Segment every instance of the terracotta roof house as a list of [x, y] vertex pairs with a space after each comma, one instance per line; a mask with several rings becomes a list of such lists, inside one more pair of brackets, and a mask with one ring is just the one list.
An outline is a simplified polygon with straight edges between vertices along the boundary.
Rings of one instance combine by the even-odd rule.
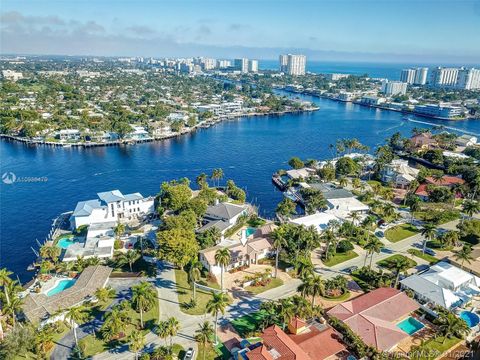
[[[461, 185], [466, 182], [461, 178], [452, 176], [443, 176], [441, 180], [436, 180], [431, 177], [427, 177], [425, 180], [425, 183], [421, 184], [420, 185], [415, 192], [415, 194], [425, 201], [428, 200], [429, 195], [428, 192], [428, 185], [443, 187], [447, 187], [451, 188], [456, 185]], [[459, 197], [461, 196], [458, 192], [455, 197]]]
[[352, 331], [358, 335], [366, 344], [383, 351], [387, 351], [393, 348], [401, 341], [409, 336], [406, 332], [402, 331], [396, 324], [401, 320], [405, 318], [412, 312], [418, 309], [419, 305], [404, 293], [396, 289], [390, 288], [380, 288], [371, 292], [336, 306], [327, 312], [327, 314], [340, 320], [350, 327]]
[[261, 336], [263, 343], [259, 344], [254, 344], [252, 350], [245, 352], [243, 358], [250, 360], [326, 360], [339, 358], [336, 355], [345, 351], [346, 349], [342, 342], [339, 334], [329, 326], [317, 323], [307, 326], [305, 322], [299, 319], [293, 319], [289, 325], [289, 329], [298, 325], [297, 334], [292, 334], [288, 335], [279, 327], [275, 325], [266, 329]]
[[432, 134], [428, 132], [424, 132], [413, 136], [410, 139], [411, 142], [414, 148], [421, 149], [429, 149], [437, 145], [437, 144], [436, 140], [432, 138]]
[[231, 257], [231, 262], [226, 268], [227, 271], [237, 267], [253, 264], [257, 263], [260, 259], [264, 258], [273, 253], [272, 245], [270, 239], [262, 237], [256, 237], [252, 238], [248, 238], [245, 245], [240, 242], [238, 242], [228, 246], [223, 246], [219, 245], [202, 250], [199, 253], [199, 260], [210, 272], [216, 275], [221, 274], [221, 267], [216, 265], [215, 254], [217, 250], [225, 247], [229, 250]]

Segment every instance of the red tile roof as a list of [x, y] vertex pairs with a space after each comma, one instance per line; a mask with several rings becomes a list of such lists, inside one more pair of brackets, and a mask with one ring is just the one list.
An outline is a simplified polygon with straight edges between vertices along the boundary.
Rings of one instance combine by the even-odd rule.
[[426, 180], [427, 183], [432, 184], [438, 186], [451, 186], [455, 184], [464, 184], [465, 182], [462, 178], [451, 176], [443, 176], [441, 180], [436, 180], [432, 177], [427, 177]]
[[295, 317], [289, 322], [288, 326], [293, 328], [294, 329], [299, 329], [306, 326], [306, 322], [297, 317]]
[[380, 350], [387, 350], [392, 348], [399, 342], [409, 336], [397, 327], [395, 323], [420, 307], [418, 304], [404, 293], [396, 289], [390, 288], [380, 288], [371, 292], [336, 306], [328, 312], [328, 315], [335, 317], [347, 324], [355, 333], [361, 337], [366, 344], [373, 346]]
[[344, 345], [341, 343], [339, 334], [329, 326], [328, 329], [321, 331], [314, 326], [310, 326], [309, 330], [297, 335], [289, 335], [289, 337], [305, 351], [309, 355], [311, 359], [315, 359], [322, 360], [334, 355], [346, 349]]
[[[269, 360], [273, 359], [278, 360], [313, 360], [279, 327], [274, 325], [273, 325], [265, 330], [261, 336], [263, 339], [263, 345], [251, 351], [246, 354], [249, 360]], [[271, 357], [267, 358], [269, 354]], [[264, 352], [266, 348], [267, 352]]]

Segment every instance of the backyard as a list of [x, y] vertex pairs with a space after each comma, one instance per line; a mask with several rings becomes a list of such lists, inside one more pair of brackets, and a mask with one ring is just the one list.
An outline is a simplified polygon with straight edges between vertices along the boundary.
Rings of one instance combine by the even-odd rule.
[[394, 243], [400, 241], [417, 234], [419, 233], [419, 230], [414, 226], [410, 224], [406, 224], [397, 225], [386, 230], [385, 232], [385, 236], [389, 241]]

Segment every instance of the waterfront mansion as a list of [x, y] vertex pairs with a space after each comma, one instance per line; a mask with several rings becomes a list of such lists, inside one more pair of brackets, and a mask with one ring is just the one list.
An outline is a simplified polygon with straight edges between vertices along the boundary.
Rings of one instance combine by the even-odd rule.
[[122, 222], [126, 222], [145, 217], [154, 213], [154, 197], [149, 197], [145, 198], [139, 193], [123, 194], [118, 190], [112, 190], [112, 191], [97, 193], [98, 199], [84, 201], [78, 202], [70, 218], [70, 225], [73, 230], [83, 225], [89, 225], [103, 223]]

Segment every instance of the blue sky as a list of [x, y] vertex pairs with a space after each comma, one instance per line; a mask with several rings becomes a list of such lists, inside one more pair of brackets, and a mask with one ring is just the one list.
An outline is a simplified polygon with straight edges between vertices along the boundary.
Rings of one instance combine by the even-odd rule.
[[0, 8], [1, 20], [1, 52], [82, 55], [205, 56], [232, 57], [241, 55], [273, 59], [278, 52], [300, 50], [315, 58], [392, 61], [479, 62], [480, 54], [480, 23], [480, 0], [402, 0], [338, 0], [334, 1], [274, 0], [217, 0], [177, 1], [149, 0], [95, 0], [65, 0], [59, 1], [25, 0], [3, 0]]

